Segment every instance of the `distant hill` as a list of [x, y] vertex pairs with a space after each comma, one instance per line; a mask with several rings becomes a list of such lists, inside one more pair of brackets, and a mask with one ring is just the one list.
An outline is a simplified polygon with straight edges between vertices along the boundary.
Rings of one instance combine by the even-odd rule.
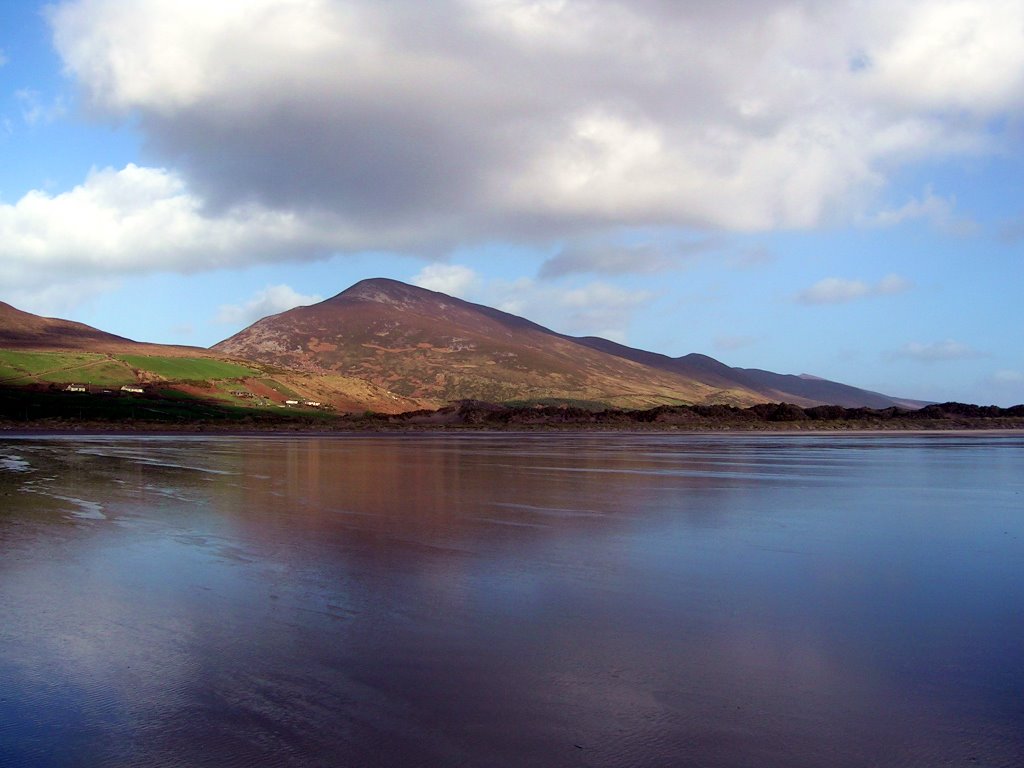
[[366, 411], [395, 413], [423, 408], [427, 403], [407, 398], [363, 380], [341, 375], [314, 375], [243, 360], [202, 348], [141, 343], [76, 322], [37, 316], [0, 302], [0, 386], [62, 391], [70, 383], [84, 388], [87, 393], [156, 399], [180, 399], [209, 402], [246, 409], [296, 408], [309, 410]]
[[695, 353], [676, 358], [635, 349], [600, 338], [584, 337], [576, 340], [589, 347], [664, 370], [671, 371], [711, 386], [735, 388], [739, 387], [758, 394], [765, 400], [773, 402], [787, 402], [806, 407], [818, 405], [839, 405], [850, 408], [865, 407], [882, 409], [894, 406], [911, 409], [923, 407], [929, 402], [894, 397], [809, 375], [785, 375], [762, 370], [730, 367], [708, 356]]
[[266, 318], [211, 348], [219, 353], [315, 373], [343, 373], [437, 405], [456, 400], [473, 399], [497, 402], [524, 401], [557, 401], [637, 407], [664, 404], [719, 402], [750, 404], [760, 399], [753, 393], [710, 386], [619, 357], [591, 349], [521, 317], [393, 280], [367, 279], [326, 301]]
[[756, 369], [733, 368], [700, 353], [674, 358], [594, 337], [577, 338], [558, 333], [519, 316], [393, 280], [367, 279], [323, 302], [267, 317], [209, 349], [141, 343], [76, 322], [37, 316], [0, 302], [0, 385], [52, 388], [72, 381], [102, 391], [142, 383], [149, 393], [213, 400], [241, 407], [289, 407], [296, 402], [337, 410], [391, 413], [439, 407], [454, 401], [472, 400], [511, 404], [567, 405], [585, 408], [645, 408], [688, 404], [748, 406], [769, 402], [787, 402], [804, 407], [838, 405], [850, 408], [918, 408], [926, 403], [890, 396], [806, 375], [784, 375]]
[[19, 310], [5, 302], [0, 302], [0, 347], [11, 349], [73, 349], [122, 348], [137, 345], [132, 340], [102, 331], [81, 323], [59, 319], [43, 317]]
[[313, 375], [340, 374], [359, 378], [407, 397], [438, 405], [457, 400], [585, 404], [638, 408], [682, 404], [725, 404], [743, 406], [763, 402], [790, 402], [803, 406], [834, 404], [850, 407], [917, 407], [924, 404], [807, 376], [788, 376], [759, 370], [732, 368], [705, 355], [691, 354], [677, 359], [592, 337], [577, 338], [559, 334], [521, 317], [393, 280], [367, 279], [326, 301], [267, 317], [211, 348], [217, 353], [303, 371]]

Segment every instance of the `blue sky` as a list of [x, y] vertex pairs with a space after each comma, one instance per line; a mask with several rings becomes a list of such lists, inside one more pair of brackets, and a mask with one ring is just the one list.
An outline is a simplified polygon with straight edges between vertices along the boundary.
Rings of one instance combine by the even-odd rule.
[[207, 346], [264, 315], [332, 296], [365, 277], [393, 277], [515, 312], [567, 334], [600, 335], [673, 356], [702, 351], [732, 365], [817, 375], [900, 396], [1009, 405], [1024, 401], [1024, 123], [1024, 0], [919, 0], [816, 3], [769, 0], [667, 3], [656, 0], [441, 0], [432, 3], [323, 0], [133, 0], [66, 0], [57, 3], [7, 2], [0, 14], [0, 299], [28, 311], [74, 319], [141, 340]]

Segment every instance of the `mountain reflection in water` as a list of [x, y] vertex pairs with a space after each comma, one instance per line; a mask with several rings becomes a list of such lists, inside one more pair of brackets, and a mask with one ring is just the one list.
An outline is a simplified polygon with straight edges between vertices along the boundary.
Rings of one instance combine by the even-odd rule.
[[517, 435], [314, 437], [0, 437], [0, 765], [707, 766], [1023, 765], [1024, 746], [1024, 438], [1017, 436]]

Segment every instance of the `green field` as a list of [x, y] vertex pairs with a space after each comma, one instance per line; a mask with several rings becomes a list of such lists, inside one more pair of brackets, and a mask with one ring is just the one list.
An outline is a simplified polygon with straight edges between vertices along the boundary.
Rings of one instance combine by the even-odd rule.
[[37, 375], [40, 382], [62, 383], [72, 381], [95, 386], [118, 387], [124, 384], [136, 384], [136, 376], [130, 367], [119, 361], [107, 359], [103, 359], [93, 363], [88, 363], [76, 368], [63, 371], [58, 371]]
[[51, 383], [75, 382], [97, 386], [115, 386], [135, 382], [134, 373], [126, 364], [101, 354], [77, 352], [31, 352], [8, 350], [0, 350], [0, 382], [8, 384], [21, 385], [38, 382]]
[[9, 350], [0, 350], [0, 365], [5, 370], [13, 370], [21, 374], [28, 374], [33, 375], [53, 370], [75, 368], [87, 363], [94, 363], [104, 358], [98, 354], [71, 352], [32, 352]]
[[119, 355], [118, 358], [136, 369], [152, 372], [165, 379], [173, 381], [204, 381], [250, 377], [259, 374], [254, 369], [240, 365], [207, 358], [167, 357], [136, 355]]

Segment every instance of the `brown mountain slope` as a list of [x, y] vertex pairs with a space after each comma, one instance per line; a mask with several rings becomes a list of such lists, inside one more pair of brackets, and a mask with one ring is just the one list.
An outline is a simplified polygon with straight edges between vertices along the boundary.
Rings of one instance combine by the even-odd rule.
[[742, 388], [759, 394], [766, 400], [776, 402], [788, 402], [805, 408], [823, 404], [882, 409], [894, 406], [913, 409], [923, 407], [927, 402], [895, 397], [808, 375], [785, 375], [758, 369], [747, 369], [730, 367], [708, 356], [695, 353], [676, 358], [636, 349], [595, 337], [583, 337], [575, 340], [589, 347], [664, 370], [671, 371], [709, 386], [729, 388]]
[[132, 340], [102, 331], [82, 323], [54, 318], [46, 318], [19, 310], [8, 304], [0, 301], [0, 347], [16, 349], [74, 349], [93, 350], [137, 345]]
[[591, 401], [632, 408], [677, 403], [729, 403], [743, 405], [765, 400], [761, 395], [744, 389], [713, 385], [590, 348], [515, 315], [388, 279], [369, 279], [319, 304], [294, 309], [262, 320], [211, 348], [219, 353], [317, 373], [333, 372], [361, 378], [401, 394], [439, 404], [460, 399], [478, 399], [498, 402], [540, 400]]

